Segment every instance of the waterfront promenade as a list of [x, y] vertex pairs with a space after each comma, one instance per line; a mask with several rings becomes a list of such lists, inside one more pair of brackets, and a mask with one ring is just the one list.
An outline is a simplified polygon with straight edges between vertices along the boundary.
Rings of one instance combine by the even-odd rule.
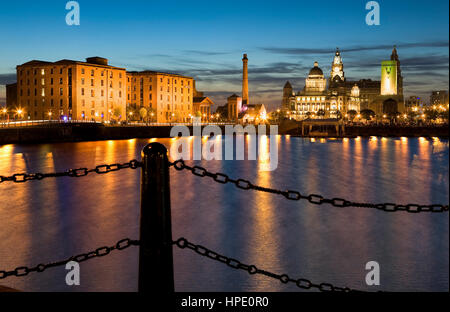
[[[100, 123], [82, 122], [63, 123], [57, 122], [32, 122], [34, 123], [6, 125], [0, 126], [0, 144], [31, 143], [46, 143], [90, 141], [113, 140], [143, 138], [169, 138], [172, 127], [176, 125], [187, 125], [192, 134], [192, 124], [152, 124], [149, 126], [145, 124], [111, 125], [105, 125]], [[340, 137], [355, 137], [359, 136], [366, 137], [372, 136], [395, 137], [433, 137], [448, 138], [448, 125], [401, 126], [383, 125], [345, 125], [345, 134]], [[279, 125], [278, 134], [283, 135], [302, 136], [301, 127], [295, 123], [287, 125], [283, 124]], [[223, 133], [225, 133], [224, 126], [231, 123], [212, 123], [208, 124], [202, 124], [202, 128], [207, 125], [216, 125], [220, 127]], [[329, 135], [325, 133], [320, 137], [337, 137], [331, 133]], [[304, 137], [316, 137], [315, 133]], [[266, 133], [269, 133], [269, 129], [266, 129]]]

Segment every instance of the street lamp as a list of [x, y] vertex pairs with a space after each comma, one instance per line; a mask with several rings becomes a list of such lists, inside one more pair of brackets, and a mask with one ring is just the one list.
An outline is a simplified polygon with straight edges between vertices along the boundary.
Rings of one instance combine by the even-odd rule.
[[[4, 120], [6, 120], [7, 114], [8, 112], [6, 108], [4, 108], [2, 109], [2, 113], [4, 116]], [[9, 115], [8, 118], [9, 120]]]
[[52, 120], [52, 112], [50, 112], [52, 111], [48, 112], [49, 119]]
[[23, 111], [20, 107], [16, 112], [20, 120], [22, 117]]

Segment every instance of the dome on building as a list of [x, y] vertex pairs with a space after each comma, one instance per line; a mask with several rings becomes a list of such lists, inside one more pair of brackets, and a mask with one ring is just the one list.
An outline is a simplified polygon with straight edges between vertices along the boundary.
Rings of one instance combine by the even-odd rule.
[[352, 88], [351, 91], [351, 95], [354, 97], [359, 97], [360, 95], [360, 89], [356, 83]]
[[315, 62], [314, 65], [314, 67], [310, 70], [309, 75], [310, 76], [323, 76], [323, 72], [318, 66], [318, 62]]

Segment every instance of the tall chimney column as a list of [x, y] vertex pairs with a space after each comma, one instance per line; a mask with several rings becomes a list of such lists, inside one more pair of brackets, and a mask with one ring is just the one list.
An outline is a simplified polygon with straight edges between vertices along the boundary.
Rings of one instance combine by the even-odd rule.
[[243, 77], [242, 96], [242, 104], [244, 105], [248, 105], [249, 103], [248, 75], [248, 61], [247, 54], [244, 54], [242, 61], [243, 61]]

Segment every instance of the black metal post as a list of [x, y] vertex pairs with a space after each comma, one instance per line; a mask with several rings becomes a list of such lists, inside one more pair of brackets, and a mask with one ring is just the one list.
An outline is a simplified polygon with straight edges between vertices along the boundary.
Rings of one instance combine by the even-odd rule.
[[139, 292], [157, 292], [174, 293], [174, 287], [173, 258], [172, 245], [171, 218], [170, 187], [168, 153], [166, 148], [161, 143], [151, 143], [144, 148], [142, 152], [142, 157], [143, 165], [141, 177], [141, 204], [140, 227], [140, 242], [141, 240], [139, 263]]

